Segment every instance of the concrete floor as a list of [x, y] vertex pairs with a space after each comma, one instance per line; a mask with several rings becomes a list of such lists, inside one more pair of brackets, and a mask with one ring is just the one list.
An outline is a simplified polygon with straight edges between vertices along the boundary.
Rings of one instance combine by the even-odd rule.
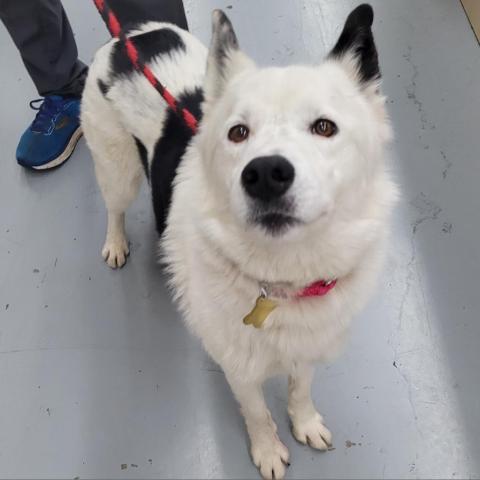
[[[16, 165], [13, 154], [20, 134], [33, 116], [26, 103], [37, 96], [4, 29], [0, 27], [0, 55], [3, 67], [0, 77], [1, 154], [0, 201], [0, 477], [33, 478], [139, 478], [169, 477], [257, 478], [257, 471], [250, 462], [242, 420], [223, 375], [184, 328], [170, 301], [160, 269], [154, 264], [155, 236], [148, 192], [144, 191], [127, 216], [127, 224], [133, 252], [125, 269], [111, 272], [99, 258], [105, 227], [105, 211], [94, 177], [91, 159], [83, 140], [66, 166], [47, 174], [28, 173]], [[292, 455], [288, 478], [478, 478], [480, 474], [480, 286], [480, 194], [478, 188], [480, 176], [480, 51], [459, 2], [455, 0], [372, 1], [376, 12], [375, 30], [396, 138], [392, 148], [393, 163], [405, 196], [396, 214], [392, 253], [375, 299], [356, 320], [348, 350], [333, 366], [319, 368], [313, 393], [335, 436], [335, 450], [323, 455], [296, 443], [290, 434], [286, 413], [286, 379], [275, 379], [266, 385], [266, 394], [281, 435]], [[348, 11], [358, 1], [268, 0], [190, 0], [186, 2], [191, 29], [207, 42], [212, 7], [227, 7], [244, 48], [263, 65], [318, 60], [331, 46]], [[107, 35], [90, 2], [65, 0], [83, 60], [88, 61]]]

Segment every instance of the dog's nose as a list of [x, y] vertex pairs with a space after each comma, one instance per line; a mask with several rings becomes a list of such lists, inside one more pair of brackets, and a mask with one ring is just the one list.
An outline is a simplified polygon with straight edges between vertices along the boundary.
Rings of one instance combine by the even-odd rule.
[[242, 185], [250, 197], [264, 201], [270, 201], [280, 197], [287, 191], [293, 182], [295, 174], [294, 168], [290, 162], [283, 157], [278, 155], [258, 157], [249, 162], [241, 174]]

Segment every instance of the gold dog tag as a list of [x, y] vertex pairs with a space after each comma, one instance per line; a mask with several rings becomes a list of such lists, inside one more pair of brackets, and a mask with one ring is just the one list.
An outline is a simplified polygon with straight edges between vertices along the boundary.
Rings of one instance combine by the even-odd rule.
[[277, 307], [277, 303], [263, 295], [260, 295], [257, 299], [254, 307], [250, 313], [245, 317], [243, 321], [245, 325], [252, 325], [256, 328], [261, 328], [265, 320], [272, 311]]

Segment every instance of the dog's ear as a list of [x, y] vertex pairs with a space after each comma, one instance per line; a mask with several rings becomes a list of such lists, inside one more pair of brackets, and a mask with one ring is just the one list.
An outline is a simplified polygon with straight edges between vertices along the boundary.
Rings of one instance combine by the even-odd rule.
[[381, 76], [379, 67], [377, 50], [375, 45], [371, 27], [372, 27], [374, 15], [372, 7], [367, 4], [362, 4], [353, 10], [349, 15], [346, 21], [342, 32], [336, 44], [330, 53], [328, 57], [344, 62], [351, 70], [353, 66], [355, 75], [362, 84], [367, 85], [379, 82]]
[[238, 41], [232, 25], [230, 21], [223, 11], [219, 10], [214, 10], [212, 17], [212, 38], [208, 56], [205, 86], [205, 96], [207, 100], [212, 100], [219, 97], [223, 92], [226, 84], [231, 78], [245, 69], [254, 67], [253, 61], [240, 51]]

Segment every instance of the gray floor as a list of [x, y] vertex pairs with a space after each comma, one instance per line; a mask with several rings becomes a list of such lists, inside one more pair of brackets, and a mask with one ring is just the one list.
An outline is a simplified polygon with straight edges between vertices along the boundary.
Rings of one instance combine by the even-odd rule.
[[[243, 424], [222, 373], [206, 356], [199, 343], [188, 334], [170, 302], [161, 273], [154, 263], [155, 237], [148, 193], [144, 191], [129, 213], [127, 223], [133, 252], [125, 269], [111, 272], [100, 259], [106, 216], [83, 140], [69, 162], [59, 170], [41, 175], [26, 172], [15, 164], [14, 153], [19, 134], [32, 117], [26, 101], [37, 96], [4, 29], [0, 27], [0, 116], [1, 173], [0, 180], [0, 477], [71, 478], [139, 478], [170, 477], [257, 478], [256, 470], [249, 461]], [[280, 434], [292, 454], [288, 478], [431, 478], [464, 478], [480, 476], [480, 288], [480, 158], [480, 51], [458, 0], [391, 1], [373, 1], [377, 17], [375, 28], [396, 139], [392, 148], [393, 164], [405, 195], [396, 215], [392, 253], [376, 297], [357, 319], [348, 350], [335, 365], [319, 368], [313, 393], [335, 436], [335, 450], [322, 455], [296, 443], [290, 434], [286, 413], [286, 380], [274, 379], [265, 388]], [[191, 29], [207, 42], [210, 12], [214, 6], [227, 6], [244, 48], [263, 64], [317, 61], [332, 43], [348, 10], [357, 1], [227, 0], [186, 1]], [[76, 33], [82, 58], [88, 61], [107, 35], [89, 1], [64, 0]]]

